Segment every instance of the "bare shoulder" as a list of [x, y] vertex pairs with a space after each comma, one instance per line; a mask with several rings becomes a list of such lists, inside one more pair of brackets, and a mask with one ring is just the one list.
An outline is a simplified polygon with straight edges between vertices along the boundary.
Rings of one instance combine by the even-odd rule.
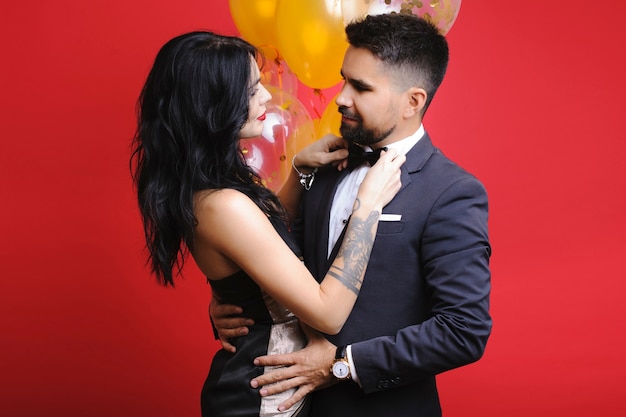
[[205, 190], [194, 193], [194, 214], [197, 224], [195, 229], [193, 255], [199, 267], [209, 279], [218, 279], [228, 276], [241, 269], [237, 260], [238, 248], [242, 246], [241, 239], [246, 238], [246, 220], [251, 217], [258, 219], [257, 214], [260, 210], [256, 206], [245, 194], [233, 189], [224, 189], [220, 190]]
[[222, 189], [220, 190], [210, 190], [197, 192], [194, 198], [194, 214], [198, 223], [196, 228], [197, 232], [202, 234], [210, 231], [212, 236], [217, 232], [222, 232], [226, 236], [238, 233], [241, 228], [250, 226], [267, 220], [265, 215], [260, 209], [248, 196], [241, 192], [233, 189]]
[[217, 215], [236, 215], [238, 211], [244, 211], [253, 210], [257, 207], [248, 196], [237, 190], [231, 189], [222, 189], [220, 190], [205, 190], [197, 192], [194, 197], [194, 209], [196, 216]]
[[[266, 215], [248, 196], [239, 191], [231, 189], [225, 189], [214, 191], [198, 192], [194, 197], [194, 212], [197, 222], [194, 239], [197, 258], [208, 259], [207, 253], [213, 253], [212, 259], [226, 259], [231, 267], [230, 274], [234, 269], [234, 264], [239, 269], [243, 269], [247, 265], [249, 270], [255, 269], [247, 263], [259, 263], [263, 258], [267, 260], [267, 254], [261, 250], [267, 247], [272, 247], [283, 242]], [[219, 277], [226, 276], [223, 269], [219, 274], [205, 274]]]

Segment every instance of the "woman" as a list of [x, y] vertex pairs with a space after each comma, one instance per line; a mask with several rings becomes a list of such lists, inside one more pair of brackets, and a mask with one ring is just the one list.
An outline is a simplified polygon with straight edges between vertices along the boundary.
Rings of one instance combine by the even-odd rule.
[[361, 186], [340, 252], [325, 279], [319, 285], [305, 267], [287, 226], [288, 216], [294, 213], [301, 192], [300, 179], [309, 185], [316, 167], [335, 161], [341, 165], [347, 154], [340, 139], [328, 136], [302, 150], [294, 160], [294, 169], [278, 197], [262, 186], [259, 176], [247, 165], [240, 151], [239, 141], [261, 135], [266, 106], [271, 97], [260, 81], [255, 48], [244, 40], [205, 32], [193, 32], [176, 37], [165, 44], [158, 54], [139, 98], [138, 127], [134, 142], [133, 171], [152, 270], [161, 284], [174, 286], [174, 275], [180, 273], [186, 254], [190, 253], [210, 284], [215, 298], [244, 307], [244, 315], [256, 319], [249, 334], [231, 342], [237, 347], [235, 353], [220, 350], [216, 355], [202, 393], [203, 416], [305, 415], [306, 400], [281, 414], [276, 408], [290, 393], [281, 398], [271, 397], [261, 398], [248, 381], [264, 372], [252, 364], [252, 359], [263, 354], [291, 352], [304, 346], [305, 339], [297, 320], [325, 333], [338, 333], [356, 301], [377, 228], [379, 214], [400, 188], [400, 167], [405, 158], [390, 151], [373, 167]]

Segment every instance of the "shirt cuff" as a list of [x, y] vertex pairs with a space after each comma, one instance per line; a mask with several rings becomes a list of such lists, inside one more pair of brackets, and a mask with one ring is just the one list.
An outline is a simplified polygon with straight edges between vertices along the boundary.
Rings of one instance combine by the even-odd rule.
[[347, 359], [349, 363], [350, 371], [352, 380], [361, 386], [356, 370], [353, 360], [351, 350], [351, 345], [347, 345], [346, 349], [346, 353]]

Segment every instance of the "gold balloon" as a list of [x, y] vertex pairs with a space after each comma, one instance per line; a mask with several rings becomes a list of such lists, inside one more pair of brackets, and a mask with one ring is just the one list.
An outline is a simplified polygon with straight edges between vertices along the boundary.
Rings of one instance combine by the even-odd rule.
[[229, 0], [229, 8], [234, 22], [242, 37], [255, 46], [268, 45], [277, 45], [276, 20], [276, 9], [278, 0]]
[[358, 20], [368, 15], [369, 9], [371, 4], [373, 0], [342, 0], [342, 15], [345, 26], [354, 20]]
[[343, 20], [341, 12], [341, 0], [322, 0], [310, 1], [278, 0], [276, 12], [276, 26], [278, 38], [278, 47], [288, 65], [302, 83], [310, 88], [323, 89], [332, 87], [341, 81], [340, 71], [344, 54], [348, 46], [345, 36]]

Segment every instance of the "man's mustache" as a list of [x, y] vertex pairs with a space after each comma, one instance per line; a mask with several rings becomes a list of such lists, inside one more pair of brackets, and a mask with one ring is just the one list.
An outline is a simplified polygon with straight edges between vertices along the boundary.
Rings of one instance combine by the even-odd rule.
[[339, 105], [338, 110], [342, 115], [343, 116], [349, 119], [355, 120], [360, 122], [361, 120], [359, 116], [355, 113], [351, 113], [346, 106], [340, 106]]

